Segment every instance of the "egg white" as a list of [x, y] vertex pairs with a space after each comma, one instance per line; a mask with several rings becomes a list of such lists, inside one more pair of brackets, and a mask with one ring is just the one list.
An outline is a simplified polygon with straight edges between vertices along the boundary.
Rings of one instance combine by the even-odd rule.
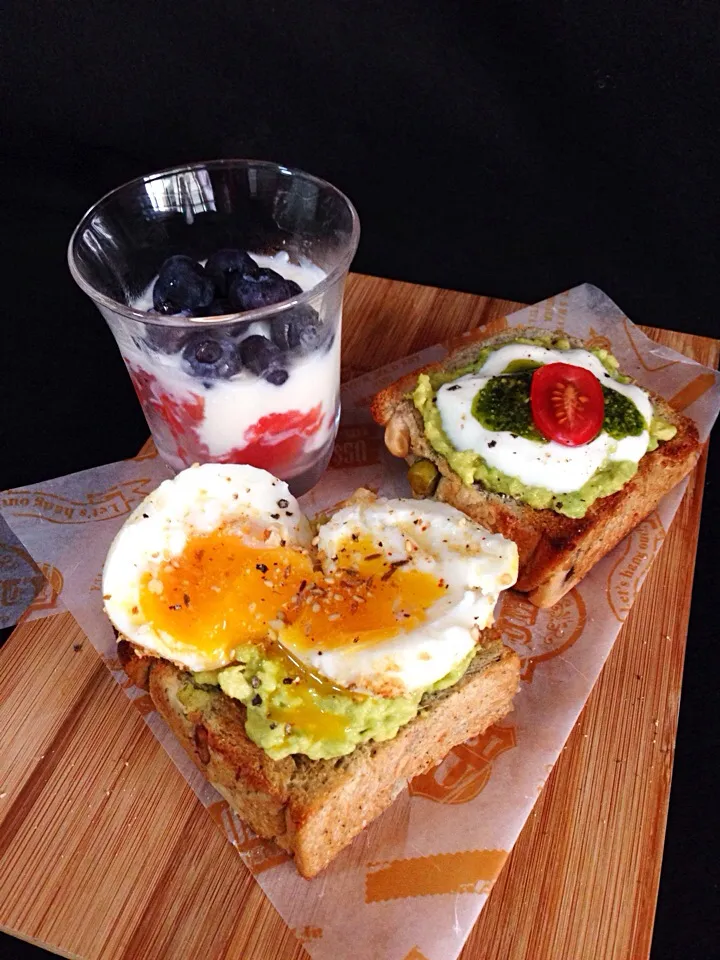
[[509, 344], [491, 353], [477, 373], [468, 374], [440, 387], [437, 392], [436, 401], [443, 428], [454, 448], [459, 451], [472, 451], [480, 455], [488, 465], [528, 486], [544, 488], [558, 494], [578, 491], [606, 461], [631, 461], [637, 463], [647, 451], [650, 433], [647, 429], [637, 436], [616, 440], [603, 431], [593, 441], [575, 448], [552, 441], [540, 444], [506, 431], [491, 431], [482, 426], [472, 414], [472, 403], [476, 394], [491, 378], [501, 374], [513, 360], [530, 360], [543, 364], [559, 362], [581, 367], [593, 373], [604, 386], [624, 395], [634, 403], [648, 426], [652, 417], [652, 405], [648, 394], [637, 385], [621, 383], [612, 378], [595, 354], [581, 349], [555, 350], [535, 345]]
[[[177, 643], [172, 636], [144, 621], [139, 601], [143, 576], [149, 572], [153, 574], [171, 559], [181, 554], [188, 539], [199, 534], [207, 534], [221, 527], [232, 529], [232, 524], [257, 527], [258, 531], [272, 530], [290, 546], [308, 549], [313, 538], [309, 523], [285, 483], [263, 470], [245, 465], [204, 464], [186, 469], [172, 479], [165, 481], [139, 505], [123, 526], [112, 543], [104, 566], [102, 588], [106, 613], [118, 631], [144, 649], [195, 671], [218, 669], [230, 661], [219, 651], [206, 654]], [[289, 506], [279, 509], [277, 500], [286, 500]]]
[[309, 668], [323, 674], [341, 687], [381, 696], [401, 696], [426, 689], [444, 677], [467, 657], [477, 644], [478, 632], [492, 623], [493, 611], [500, 591], [512, 585], [517, 578], [518, 558], [516, 545], [502, 536], [490, 533], [452, 506], [439, 502], [404, 499], [378, 500], [367, 503], [356, 503], [339, 510], [319, 531], [318, 549], [324, 573], [330, 575], [338, 568], [338, 550], [354, 533], [373, 540], [374, 550], [385, 555], [389, 562], [407, 561], [403, 568], [429, 572], [449, 585], [445, 595], [430, 606], [421, 625], [409, 630], [400, 629], [394, 637], [372, 645], [320, 650], [293, 649], [285, 630], [278, 635]]

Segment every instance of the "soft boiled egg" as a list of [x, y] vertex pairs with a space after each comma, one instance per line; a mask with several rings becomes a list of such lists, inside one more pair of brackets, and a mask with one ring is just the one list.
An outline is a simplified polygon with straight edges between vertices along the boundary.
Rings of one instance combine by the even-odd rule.
[[296, 665], [302, 675], [353, 693], [395, 698], [426, 689], [444, 678], [471, 655], [482, 629], [491, 624], [498, 593], [516, 582], [518, 562], [516, 544], [482, 528], [453, 507], [436, 501], [359, 499], [338, 510], [313, 539], [310, 525], [285, 483], [251, 466], [209, 464], [188, 469], [163, 484], [140, 505], [118, 534], [108, 554], [103, 579], [105, 610], [119, 632], [141, 648], [195, 671], [218, 669], [237, 661], [236, 648], [254, 643], [271, 657]]
[[163, 483], [141, 503], [115, 537], [105, 563], [102, 588], [106, 613], [118, 631], [138, 646], [195, 671], [216, 669], [235, 661], [235, 645], [265, 639], [281, 605], [293, 597], [303, 579], [312, 578], [313, 565], [310, 556], [312, 534], [308, 522], [286, 484], [265, 471], [244, 465], [207, 464], [186, 469]]
[[278, 632], [279, 641], [312, 671], [323, 674], [339, 687], [384, 697], [404, 696], [429, 687], [446, 676], [472, 652], [480, 631], [490, 625], [499, 592], [516, 582], [518, 563], [516, 545], [502, 536], [489, 533], [453, 507], [440, 502], [403, 499], [379, 500], [355, 503], [339, 510], [319, 531], [317, 546], [323, 574], [292, 603]]

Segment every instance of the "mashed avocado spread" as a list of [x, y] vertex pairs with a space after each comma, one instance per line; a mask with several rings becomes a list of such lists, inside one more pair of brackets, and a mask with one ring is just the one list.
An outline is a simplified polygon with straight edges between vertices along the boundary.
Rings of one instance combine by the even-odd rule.
[[[322, 678], [311, 675], [288, 658], [279, 647], [265, 649], [252, 644], [237, 648], [238, 663], [218, 670], [193, 673], [179, 693], [179, 699], [188, 710], [203, 710], [211, 705], [210, 690], [219, 686], [225, 694], [243, 703], [247, 709], [246, 728], [247, 735], [272, 758], [278, 760], [293, 754], [304, 754], [312, 759], [335, 758], [351, 753], [356, 746], [369, 740], [381, 741], [393, 738], [400, 728], [417, 715], [424, 695], [444, 689], [458, 682], [478, 652], [474, 651], [443, 678], [427, 690], [418, 690], [409, 698], [384, 698], [353, 693], [333, 686]], [[490, 657], [495, 652], [489, 647]]]
[[[559, 350], [570, 350], [571, 344], [567, 339], [549, 333], [547, 337], [521, 338], [484, 348], [473, 363], [454, 371], [420, 375], [412, 399], [423, 418], [426, 436], [433, 449], [447, 460], [450, 466], [466, 485], [478, 483], [491, 491], [518, 499], [536, 509], [550, 509], [573, 518], [583, 517], [594, 501], [620, 490], [637, 471], [637, 464], [631, 460], [606, 461], [578, 491], [558, 494], [541, 487], [529, 486], [491, 466], [474, 450], [455, 450], [446, 433], [435, 400], [439, 387], [462, 376], [479, 371], [493, 351], [511, 343], [534, 345]], [[530, 410], [530, 383], [533, 371], [539, 364], [529, 360], [515, 360], [510, 363], [501, 376], [491, 378], [475, 397], [471, 413], [487, 430], [506, 431], [541, 444], [547, 442], [534, 425]], [[656, 449], [659, 441], [671, 439], [676, 428], [654, 415], [648, 428], [635, 404], [620, 393], [603, 386], [605, 402], [604, 431], [617, 440], [630, 436], [639, 436], [647, 427], [650, 435], [648, 450]], [[591, 349], [612, 378], [623, 383], [630, 381], [619, 372], [617, 359], [604, 349]]]

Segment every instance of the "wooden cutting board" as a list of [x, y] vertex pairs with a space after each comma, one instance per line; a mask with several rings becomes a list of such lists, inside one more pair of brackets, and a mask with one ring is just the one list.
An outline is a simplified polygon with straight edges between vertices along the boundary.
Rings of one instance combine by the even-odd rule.
[[[313, 930], [289, 930], [203, 809], [70, 616], [60, 615], [17, 627], [0, 654], [0, 927], [63, 954], [107, 960], [171, 960], [235, 958], [242, 960], [297, 960], [308, 957], [300, 941], [312, 939]], [[466, 960], [577, 960], [584, 957], [640, 960], [648, 956], [662, 855], [705, 466], [703, 456], [667, 538], [599, 680], [461, 956]], [[346, 379], [509, 313], [520, 304], [357, 275], [349, 281], [343, 351]], [[679, 333], [645, 330], [653, 338], [710, 366], [717, 366], [720, 342]], [[423, 960], [416, 950], [405, 960]]]

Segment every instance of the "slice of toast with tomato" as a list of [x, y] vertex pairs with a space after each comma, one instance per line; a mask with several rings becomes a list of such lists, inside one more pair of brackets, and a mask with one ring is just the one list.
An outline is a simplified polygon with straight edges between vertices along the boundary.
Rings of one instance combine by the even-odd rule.
[[[657, 448], [644, 454], [633, 477], [619, 491], [595, 500], [582, 518], [572, 518], [551, 509], [536, 509], [521, 501], [485, 488], [478, 482], [467, 486], [426, 439], [423, 420], [411, 397], [420, 373], [451, 372], [472, 365], [483, 348], [526, 338], [548, 337], [545, 329], [517, 327], [483, 341], [475, 341], [449, 354], [444, 360], [408, 374], [378, 393], [372, 403], [374, 420], [385, 427], [385, 443], [392, 454], [406, 458], [412, 466], [419, 460], [429, 461], [437, 472], [436, 480], [427, 485], [428, 493], [459, 508], [476, 522], [515, 541], [519, 552], [519, 576], [515, 589], [527, 594], [532, 603], [542, 608], [552, 606], [587, 574], [589, 570], [654, 510], [660, 499], [692, 470], [702, 449], [694, 421], [671, 408], [664, 399], [648, 390], [656, 414], [676, 428], [675, 436], [658, 444]], [[589, 349], [583, 341], [558, 333], [574, 348]]]

